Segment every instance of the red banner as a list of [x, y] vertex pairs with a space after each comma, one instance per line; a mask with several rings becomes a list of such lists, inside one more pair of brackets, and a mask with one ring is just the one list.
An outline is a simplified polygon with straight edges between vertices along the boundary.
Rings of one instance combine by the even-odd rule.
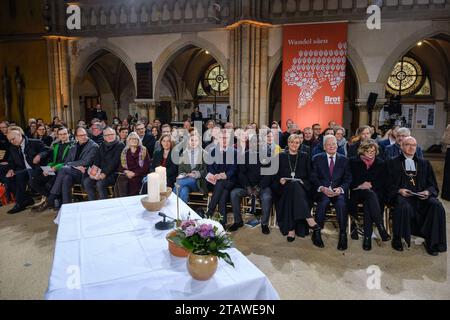
[[330, 23], [328, 24], [315, 24], [283, 26], [283, 63], [282, 86], [282, 101], [281, 116], [283, 130], [287, 129], [285, 125], [287, 119], [291, 119], [302, 128], [311, 126], [315, 123], [319, 123], [322, 128], [326, 128], [329, 121], [333, 121], [342, 126], [347, 45], [347, 23]]

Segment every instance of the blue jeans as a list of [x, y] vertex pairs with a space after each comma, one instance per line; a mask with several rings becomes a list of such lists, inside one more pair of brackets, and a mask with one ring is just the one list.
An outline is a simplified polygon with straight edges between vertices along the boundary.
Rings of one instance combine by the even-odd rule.
[[[188, 203], [189, 199], [189, 193], [199, 191], [196, 179], [191, 177], [185, 177], [187, 178], [180, 179], [177, 181], [180, 186], [179, 195], [180, 199], [184, 201], [186, 203]], [[175, 188], [174, 193], [176, 193], [176, 189]]]

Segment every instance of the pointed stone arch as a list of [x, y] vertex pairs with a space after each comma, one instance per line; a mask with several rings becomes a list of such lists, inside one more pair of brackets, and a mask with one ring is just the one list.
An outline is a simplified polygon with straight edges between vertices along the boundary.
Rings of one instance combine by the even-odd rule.
[[153, 71], [154, 79], [156, 79], [154, 86], [154, 98], [158, 99], [160, 95], [161, 83], [165, 72], [167, 68], [175, 58], [189, 46], [195, 46], [208, 51], [223, 68], [228, 75], [228, 61], [224, 53], [223, 53], [212, 43], [195, 35], [186, 35], [179, 40], [173, 43], [163, 51], [153, 65]]
[[430, 38], [439, 34], [450, 36], [450, 23], [448, 22], [441, 24], [435, 23], [421, 30], [419, 30], [403, 40], [389, 56], [386, 60], [379, 72], [377, 80], [378, 83], [386, 83], [395, 65], [401, 57], [405, 55], [412, 47], [416, 45], [418, 41], [425, 39]]

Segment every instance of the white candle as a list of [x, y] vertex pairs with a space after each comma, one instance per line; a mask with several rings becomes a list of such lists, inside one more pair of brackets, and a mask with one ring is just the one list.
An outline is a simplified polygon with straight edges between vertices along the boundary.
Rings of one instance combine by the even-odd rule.
[[160, 166], [155, 169], [155, 171], [158, 175], [159, 173], [160, 178], [159, 183], [160, 188], [160, 192], [167, 192], [167, 181], [166, 168], [161, 166]]
[[148, 201], [151, 202], [160, 202], [160, 193], [159, 188], [160, 182], [160, 178], [159, 174], [155, 173], [151, 173], [147, 175], [148, 181]]

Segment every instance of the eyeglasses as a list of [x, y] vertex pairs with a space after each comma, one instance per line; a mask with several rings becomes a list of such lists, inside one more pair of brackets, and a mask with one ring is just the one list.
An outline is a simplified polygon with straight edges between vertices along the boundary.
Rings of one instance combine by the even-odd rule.
[[85, 137], [88, 135], [86, 134], [81, 134], [77, 135], [77, 137]]
[[116, 135], [114, 134], [108, 134], [104, 135], [104, 137], [108, 137]]

